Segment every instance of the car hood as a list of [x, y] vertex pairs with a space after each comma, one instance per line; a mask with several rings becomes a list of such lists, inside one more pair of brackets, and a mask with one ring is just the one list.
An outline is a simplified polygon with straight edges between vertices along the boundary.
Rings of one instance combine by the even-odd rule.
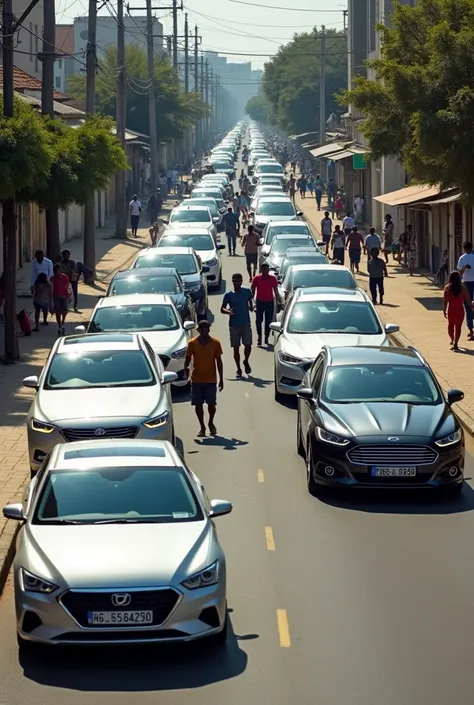
[[272, 220], [287, 221], [297, 220], [298, 216], [296, 215], [283, 216], [281, 215], [270, 216], [260, 215], [254, 215], [255, 223], [266, 224]]
[[323, 346], [328, 345], [335, 347], [356, 346], [375, 346], [388, 345], [389, 341], [385, 333], [374, 335], [350, 334], [336, 334], [330, 333], [310, 334], [284, 333], [281, 338], [281, 348], [284, 353], [304, 359], [315, 359], [321, 350]]
[[186, 347], [187, 343], [187, 339], [186, 334], [182, 328], [175, 330], [149, 331], [143, 331], [142, 334], [151, 345], [155, 352], [162, 354], [170, 354], [175, 350]]
[[199, 284], [202, 284], [201, 275], [200, 273], [196, 273], [192, 274], [180, 274], [182, 280], [185, 285], [185, 288], [189, 288]]
[[71, 390], [65, 389], [56, 391], [42, 389], [36, 397], [35, 402], [36, 409], [33, 414], [53, 423], [61, 421], [78, 421], [84, 422], [112, 418], [131, 418], [136, 417], [145, 418], [152, 415], [158, 405], [160, 397], [160, 388], [156, 386], [144, 387], [138, 388], [123, 387], [115, 388], [94, 388]]
[[27, 524], [23, 547], [28, 556], [29, 570], [35, 574], [48, 575], [59, 584], [66, 583], [72, 588], [107, 588], [147, 587], [167, 585], [177, 579], [178, 583], [183, 579], [206, 566], [212, 540], [212, 525], [207, 521], [167, 524], [154, 524], [50, 526]]
[[324, 423], [324, 427], [344, 436], [359, 437], [369, 437], [386, 436], [385, 441], [390, 436], [400, 437], [400, 442], [403, 442], [403, 436], [417, 437], [421, 439], [445, 437], [455, 430], [455, 423], [453, 414], [449, 407], [443, 403], [436, 406], [420, 406], [407, 403], [385, 403], [331, 404], [321, 402], [320, 412]]
[[202, 251], [196, 250], [196, 253], [200, 258], [203, 264], [205, 264], [209, 261], [217, 258], [217, 252], [214, 250], [204, 250]]

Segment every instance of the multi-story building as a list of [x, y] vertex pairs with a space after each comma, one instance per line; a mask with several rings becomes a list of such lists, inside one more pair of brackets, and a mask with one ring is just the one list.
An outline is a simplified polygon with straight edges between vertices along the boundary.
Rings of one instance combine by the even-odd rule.
[[[38, 3], [33, 7], [25, 21], [22, 24], [16, 34], [16, 40], [15, 42], [17, 50], [14, 54], [14, 62], [15, 66], [36, 78], [41, 79], [42, 73], [42, 65], [37, 56], [42, 50], [43, 22], [43, 3]], [[13, 0], [13, 12], [15, 17], [19, 18], [29, 5], [29, 0]]]
[[[250, 98], [258, 93], [259, 81], [263, 72], [252, 71], [251, 62], [228, 62], [226, 57], [219, 56], [216, 52], [205, 52], [204, 55], [208, 63], [214, 74], [219, 76], [222, 85], [228, 92], [235, 102], [235, 119], [242, 117], [245, 113], [245, 108], [246, 104]], [[257, 77], [252, 76], [256, 73]]]
[[64, 93], [67, 92], [67, 81], [70, 76], [74, 75], [77, 63], [78, 68], [83, 68], [84, 59], [78, 59], [74, 54], [74, 27], [71, 23], [67, 25], [56, 25], [56, 36], [55, 40], [57, 51], [60, 56], [55, 62], [54, 73], [55, 89]]

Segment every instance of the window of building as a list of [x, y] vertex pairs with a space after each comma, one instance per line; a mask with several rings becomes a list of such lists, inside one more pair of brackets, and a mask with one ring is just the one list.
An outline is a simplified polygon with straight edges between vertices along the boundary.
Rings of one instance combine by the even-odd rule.
[[56, 76], [55, 79], [55, 86], [57, 90], [61, 90], [61, 78], [60, 76]]
[[62, 69], [62, 59], [58, 59], [57, 62], [58, 69]]

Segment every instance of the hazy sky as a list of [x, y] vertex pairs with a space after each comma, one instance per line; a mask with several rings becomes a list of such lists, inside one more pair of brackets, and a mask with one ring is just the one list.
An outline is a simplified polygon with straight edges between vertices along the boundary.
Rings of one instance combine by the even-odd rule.
[[[236, 0], [183, 0], [184, 11], [178, 13], [181, 30], [184, 23], [184, 12], [188, 12], [189, 25], [192, 30], [197, 23], [202, 37], [201, 49], [206, 50], [214, 50], [227, 57], [229, 61], [251, 61], [253, 68], [262, 68], [269, 56], [277, 51], [279, 46], [291, 40], [293, 34], [310, 30], [314, 25], [343, 29], [343, 11], [347, 5], [342, 0], [333, 4], [328, 0], [248, 0], [252, 5], [242, 4]], [[76, 17], [87, 15], [87, 0], [56, 0], [56, 12], [57, 22], [62, 24], [70, 22]], [[171, 33], [172, 27], [171, 13], [167, 10], [156, 9], [154, 13], [163, 24], [165, 34]], [[153, 7], [167, 6], [171, 4], [168, 0], [154, 1]], [[130, 0], [130, 6], [145, 6], [145, 0]], [[99, 14], [108, 14], [107, 9], [103, 8]], [[132, 14], [145, 14], [145, 12], [132, 12]], [[261, 56], [247, 56], [254, 53]], [[115, 8], [115, 0], [111, 3]]]

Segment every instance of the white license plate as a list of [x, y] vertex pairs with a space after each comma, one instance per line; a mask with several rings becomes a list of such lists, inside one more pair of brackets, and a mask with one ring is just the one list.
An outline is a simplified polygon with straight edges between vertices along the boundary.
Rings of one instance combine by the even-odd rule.
[[103, 612], [89, 611], [87, 615], [88, 624], [92, 626], [97, 625], [145, 625], [153, 623], [153, 613], [150, 609], [145, 611], [109, 611]]
[[395, 468], [385, 467], [371, 467], [371, 476], [376, 477], [416, 477], [416, 468], [412, 467]]

